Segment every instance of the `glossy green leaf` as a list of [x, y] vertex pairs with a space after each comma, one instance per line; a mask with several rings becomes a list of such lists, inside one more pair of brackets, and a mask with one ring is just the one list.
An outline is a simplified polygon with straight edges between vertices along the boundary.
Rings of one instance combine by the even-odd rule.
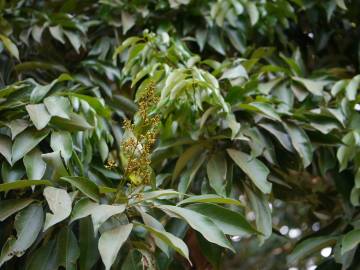
[[46, 187], [44, 190], [44, 196], [47, 202], [52, 213], [46, 213], [46, 217], [43, 231], [45, 231], [52, 226], [60, 222], [69, 217], [71, 212], [72, 206], [72, 201], [70, 196], [65, 190], [57, 188], [51, 187]]
[[19, 51], [16, 45], [7, 37], [1, 34], [0, 35], [0, 39], [3, 44], [10, 54], [18, 60], [20, 60], [19, 55]]
[[4, 156], [7, 161], [10, 165], [12, 164], [11, 159], [12, 159], [11, 152], [12, 144], [11, 139], [6, 136], [2, 135], [0, 135], [0, 154]]
[[180, 201], [177, 205], [177, 206], [185, 204], [194, 203], [213, 203], [224, 204], [241, 205], [240, 201], [231, 198], [227, 198], [223, 197], [213, 194], [203, 194], [205, 195], [191, 196], [184, 200]]
[[43, 185], [51, 186], [52, 184], [50, 181], [46, 180], [17, 180], [19, 181], [14, 181], [10, 183], [8, 183], [0, 184], [0, 192], [3, 191], [8, 191], [12, 190], [21, 189], [27, 188], [32, 186]]
[[25, 166], [28, 179], [36, 180], [40, 180], [44, 176], [46, 168], [46, 164], [41, 157], [42, 153], [38, 148], [34, 148], [34, 149], [24, 156], [23, 160], [24, 166]]
[[214, 204], [203, 204], [199, 203], [199, 204], [190, 205], [188, 208], [210, 218], [220, 229], [224, 234], [231, 235], [236, 235], [241, 236], [245, 235], [258, 234], [258, 233], [251, 225], [246, 219], [243, 215], [234, 211], [228, 209]]
[[57, 247], [56, 248], [58, 252], [58, 265], [70, 270], [76, 270], [77, 268], [77, 261], [80, 255], [80, 251], [78, 243], [76, 237], [73, 232], [70, 228], [63, 227], [57, 236], [57, 244], [56, 242]]
[[293, 145], [300, 157], [301, 157], [304, 167], [308, 167], [312, 161], [313, 149], [312, 145], [309, 138], [303, 129], [293, 124], [286, 124], [285, 127], [291, 139]]
[[37, 131], [30, 129], [28, 129], [16, 137], [14, 142], [12, 146], [12, 162], [14, 163], [20, 159], [38, 145], [42, 140], [46, 138], [50, 131], [46, 130]]
[[360, 229], [355, 229], [349, 232], [344, 235], [341, 242], [342, 244], [341, 249], [341, 253], [344, 254], [349, 251], [355, 248], [359, 245], [360, 241]]
[[191, 263], [189, 257], [189, 251], [187, 246], [184, 242], [184, 241], [177, 237], [172, 234], [165, 231], [159, 230], [150, 226], [147, 226], [142, 224], [138, 224], [138, 225], [142, 226], [148, 230], [151, 233], [159, 238], [166, 243], [189, 261], [190, 265]]
[[57, 116], [63, 118], [70, 119], [71, 107], [69, 99], [65, 97], [59, 96], [51, 96], [44, 99], [44, 106], [45, 104], [47, 110], [51, 116]]
[[133, 224], [128, 224], [126, 225], [121, 225], [111, 230], [105, 232], [101, 235], [99, 240], [98, 247], [100, 254], [106, 270], [110, 270], [111, 267], [114, 262], [121, 247], [125, 243], [129, 236], [133, 228]]
[[16, 237], [10, 236], [5, 244], [2, 249], [0, 257], [0, 266], [14, 256], [21, 257], [28, 248], [34, 243], [38, 236], [40, 232], [43, 225], [44, 216], [42, 207], [38, 204], [32, 204], [17, 214], [15, 218], [14, 226], [16, 230]]
[[211, 219], [207, 217], [192, 210], [168, 205], [162, 205], [157, 207], [165, 211], [168, 211], [185, 220], [192, 228], [200, 233], [209, 241], [218, 245], [229, 249], [233, 251], [234, 250], [230, 243], [223, 233], [215, 224]]
[[97, 202], [99, 202], [100, 198], [100, 196], [98, 188], [96, 184], [90, 180], [84, 177], [69, 176], [67, 177], [61, 177], [61, 179], [69, 183], [78, 189], [87, 196], [93, 200]]
[[91, 201], [88, 199], [83, 199], [78, 201], [75, 205], [71, 215], [71, 222], [75, 222], [74, 221], [91, 215], [93, 223], [94, 229], [95, 234], [96, 234], [101, 225], [112, 216], [123, 213], [125, 210], [125, 205], [106, 205], [104, 204], [100, 205]]
[[65, 161], [67, 164], [72, 155], [73, 151], [73, 143], [72, 138], [70, 133], [66, 131], [54, 131], [51, 133], [50, 144], [51, 147], [54, 152], [60, 151], [60, 153], [62, 157]]
[[8, 218], [10, 216], [26, 207], [34, 201], [34, 200], [29, 198], [27, 199], [16, 199], [4, 200], [0, 201], [0, 220], [1, 222]]
[[56, 151], [58, 152], [54, 152], [43, 154], [41, 155], [42, 159], [46, 162], [47, 166], [52, 169], [52, 171], [51, 178], [55, 180], [56, 180], [63, 176], [68, 176], [69, 174], [66, 168], [63, 160], [61, 156], [60, 151]]
[[225, 158], [223, 154], [213, 154], [207, 164], [206, 168], [210, 186], [214, 189], [216, 193], [220, 195], [224, 195], [225, 193], [226, 180], [227, 168], [227, 163]]
[[270, 193], [272, 187], [271, 183], [266, 180], [269, 174], [269, 170], [261, 161], [251, 157], [250, 155], [244, 153], [234, 149], [227, 149], [228, 154], [239, 167], [243, 171], [247, 174], [256, 186], [264, 193]]

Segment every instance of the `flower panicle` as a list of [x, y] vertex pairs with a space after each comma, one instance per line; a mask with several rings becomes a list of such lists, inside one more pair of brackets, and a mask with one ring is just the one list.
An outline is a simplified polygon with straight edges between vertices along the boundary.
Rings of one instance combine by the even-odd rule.
[[122, 148], [127, 159], [127, 165], [124, 174], [127, 179], [134, 185], [149, 184], [151, 178], [152, 170], [150, 166], [151, 162], [151, 150], [155, 143], [158, 132], [158, 128], [160, 121], [160, 116], [156, 114], [151, 114], [151, 111], [158, 101], [159, 100], [155, 92], [155, 85], [152, 81], [145, 90], [144, 95], [139, 99], [138, 104], [139, 109], [138, 113], [140, 117], [139, 127], [134, 124], [128, 119], [125, 120], [123, 124], [125, 130], [129, 131], [134, 136], [125, 139], [122, 143]]

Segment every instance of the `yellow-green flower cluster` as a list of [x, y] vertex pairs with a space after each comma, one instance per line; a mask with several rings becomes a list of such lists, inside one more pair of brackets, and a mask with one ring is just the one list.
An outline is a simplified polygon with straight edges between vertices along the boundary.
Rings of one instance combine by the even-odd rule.
[[145, 92], [138, 102], [139, 109], [138, 114], [140, 120], [137, 125], [134, 124], [128, 119], [124, 121], [124, 128], [128, 133], [134, 135], [122, 141], [122, 146], [123, 152], [126, 158], [126, 166], [124, 174], [127, 179], [134, 185], [149, 184], [151, 178], [152, 170], [150, 166], [151, 160], [151, 150], [156, 140], [158, 130], [158, 126], [160, 122], [160, 115], [150, 115], [151, 111], [158, 101], [158, 98], [155, 93], [155, 87], [154, 83], [151, 83], [145, 90]]

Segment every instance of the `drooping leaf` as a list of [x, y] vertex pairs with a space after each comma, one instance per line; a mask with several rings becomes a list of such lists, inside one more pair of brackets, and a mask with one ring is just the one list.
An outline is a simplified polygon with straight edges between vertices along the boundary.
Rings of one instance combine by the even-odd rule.
[[51, 116], [57, 116], [63, 118], [70, 119], [71, 107], [69, 99], [65, 97], [59, 96], [51, 96], [44, 99], [44, 106], [45, 104], [47, 110]]
[[227, 149], [228, 154], [239, 167], [243, 171], [247, 174], [256, 186], [264, 193], [270, 193], [272, 187], [271, 183], [266, 180], [269, 174], [269, 169], [260, 161], [254, 158], [249, 155], [234, 149]]
[[355, 229], [345, 234], [342, 239], [341, 252], [343, 254], [357, 247], [360, 242], [360, 229]]
[[125, 210], [125, 205], [103, 205], [105, 204], [100, 205], [91, 201], [88, 199], [82, 199], [76, 203], [72, 212], [71, 218], [71, 222], [85, 217], [91, 215], [92, 220], [95, 234], [97, 234], [98, 230], [103, 223], [111, 217], [115, 215], [123, 213]]
[[33, 199], [28, 198], [26, 199], [16, 199], [4, 200], [0, 201], [0, 219], [1, 223], [3, 221], [10, 216], [26, 207], [34, 201]]
[[211, 156], [210, 160], [208, 161], [206, 169], [207, 169], [207, 174], [209, 181], [210, 186], [214, 189], [216, 193], [220, 195], [224, 195], [225, 193], [226, 180], [227, 166], [226, 160], [223, 154], [216, 154]]
[[51, 134], [50, 144], [53, 151], [55, 152], [60, 151], [61, 156], [62, 156], [65, 161], [67, 164], [72, 155], [73, 149], [73, 143], [72, 138], [70, 133], [66, 131], [53, 131]]
[[181, 172], [183, 170], [190, 160], [196, 158], [203, 149], [202, 145], [198, 144], [196, 144], [186, 149], [182, 155], [179, 158], [176, 163], [175, 168], [173, 174], [173, 179], [177, 179]]
[[34, 149], [24, 156], [23, 160], [24, 166], [25, 166], [28, 179], [37, 180], [41, 180], [44, 175], [46, 168], [46, 164], [41, 157], [42, 153], [38, 148], [34, 148]]
[[63, 160], [61, 156], [60, 151], [56, 151], [58, 152], [54, 152], [43, 154], [41, 155], [42, 159], [48, 164], [46, 165], [52, 169], [52, 179], [56, 180], [63, 176], [68, 176], [69, 174], [64, 164]]
[[16, 237], [10, 236], [4, 246], [1, 252], [0, 259], [0, 266], [14, 256], [21, 257], [28, 248], [34, 243], [38, 236], [40, 232], [43, 225], [44, 220], [43, 216], [43, 211], [42, 207], [38, 204], [32, 204], [20, 212], [16, 215], [14, 225], [17, 233]]
[[186, 207], [210, 218], [220, 229], [224, 234], [241, 236], [245, 235], [258, 234], [258, 233], [251, 225], [244, 216], [239, 213], [230, 210], [224, 207], [219, 206], [214, 204], [205, 204], [200, 203], [194, 204]]
[[32, 129], [27, 129], [27, 130], [23, 132], [15, 138], [15, 140], [12, 146], [12, 162], [14, 163], [20, 159], [38, 145], [42, 140], [46, 138], [50, 131], [45, 129], [40, 131], [36, 131]]
[[77, 240], [74, 234], [70, 228], [63, 227], [59, 233], [57, 237], [57, 244], [56, 242], [58, 253], [57, 252], [58, 258], [58, 265], [70, 270], [76, 270], [77, 268], [77, 261], [80, 255], [80, 250], [78, 245]]
[[111, 230], [106, 231], [101, 235], [99, 240], [98, 247], [102, 261], [103, 261], [106, 270], [110, 270], [111, 267], [114, 262], [121, 247], [125, 243], [129, 236], [133, 228], [133, 224], [129, 224], [125, 225], [121, 225]]
[[291, 139], [293, 145], [297, 152], [301, 158], [304, 166], [305, 168], [309, 166], [312, 160], [313, 150], [313, 148], [309, 138], [303, 129], [293, 124], [286, 124], [285, 127]]
[[20, 60], [19, 55], [19, 51], [17, 47], [9, 38], [4, 35], [0, 34], [0, 40], [4, 45], [6, 49], [7, 49], [10, 54], [18, 60]]
[[241, 205], [240, 201], [230, 198], [223, 197], [213, 194], [203, 194], [205, 195], [192, 196], [184, 200], [180, 201], [177, 205], [177, 206], [185, 204], [194, 203], [213, 203], [224, 204]]
[[79, 221], [79, 244], [80, 248], [79, 269], [82, 270], [91, 270], [94, 265], [97, 261], [99, 257], [99, 254], [97, 246], [98, 240], [98, 236], [94, 235], [94, 229], [90, 218], [85, 218]]
[[51, 118], [51, 116], [48, 112], [44, 104], [35, 104], [33, 105], [28, 105], [27, 104], [26, 109], [31, 119], [37, 130], [40, 130], [47, 126], [47, 125]]
[[0, 135], [0, 154], [4, 156], [7, 161], [10, 165], [12, 164], [11, 159], [12, 159], [11, 152], [12, 144], [11, 139], [3, 135]]
[[98, 188], [96, 184], [90, 180], [84, 177], [69, 176], [67, 177], [61, 177], [61, 179], [73, 185], [74, 186], [87, 196], [93, 200], [97, 202], [99, 202], [100, 198], [100, 196]]
[[272, 230], [272, 221], [271, 210], [269, 206], [269, 203], [264, 194], [257, 192], [250, 190], [252, 189], [246, 188], [246, 193], [248, 197], [251, 207], [251, 208], [255, 213], [257, 231], [258, 231], [263, 234], [262, 235], [258, 235], [258, 239], [259, 237], [261, 243], [263, 243], [265, 239], [269, 238], [271, 236]]
[[159, 238], [166, 243], [180, 254], [188, 260], [191, 265], [191, 263], [189, 257], [189, 251], [187, 245], [181, 239], [177, 237], [172, 234], [165, 231], [159, 230], [153, 227], [144, 225], [142, 224], [137, 224], [141, 226], [142, 226], [148, 230], [150, 232], [155, 235]]
[[28, 188], [28, 187], [40, 185], [46, 185], [51, 186], [52, 184], [50, 181], [46, 180], [17, 180], [19, 181], [15, 181], [8, 183], [0, 184], [0, 192], [3, 191], [7, 192], [5, 191], [20, 189]]
[[46, 217], [43, 231], [45, 231], [52, 226], [62, 221], [70, 216], [71, 210], [72, 201], [70, 196], [65, 190], [57, 188], [51, 187], [46, 187], [44, 190], [44, 196], [47, 202], [52, 213], [46, 213]]
[[166, 205], [162, 205], [157, 207], [165, 211], [168, 211], [183, 219], [195, 230], [199, 232], [209, 241], [218, 245], [229, 249], [233, 251], [234, 250], [230, 243], [223, 233], [211, 220], [211, 219], [203, 215], [189, 209], [182, 208], [174, 206]]

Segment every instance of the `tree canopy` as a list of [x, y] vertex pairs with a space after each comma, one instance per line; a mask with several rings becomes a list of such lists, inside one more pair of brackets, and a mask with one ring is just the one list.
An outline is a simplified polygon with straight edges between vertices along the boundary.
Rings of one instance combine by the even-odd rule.
[[357, 269], [360, 265], [360, 96], [358, 92], [360, 84], [360, 2], [353, 0], [128, 0], [65, 0], [0, 0], [0, 269], [45, 269], [125, 269]]

